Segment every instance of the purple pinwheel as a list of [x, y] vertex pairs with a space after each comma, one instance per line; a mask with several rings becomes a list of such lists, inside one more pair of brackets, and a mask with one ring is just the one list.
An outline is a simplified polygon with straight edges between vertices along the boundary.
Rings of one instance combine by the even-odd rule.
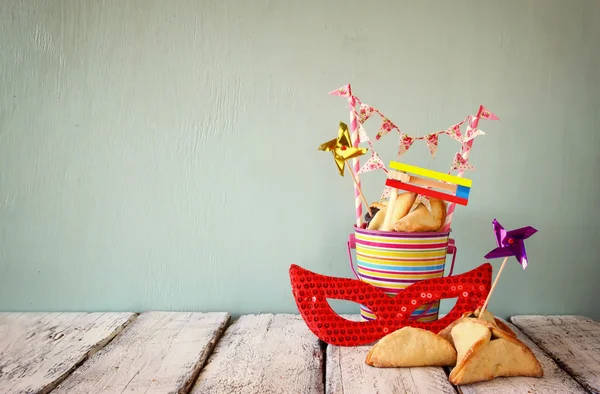
[[483, 257], [488, 258], [495, 258], [515, 256], [524, 269], [526, 268], [528, 263], [527, 256], [524, 244], [524, 240], [528, 238], [538, 231], [530, 226], [520, 228], [514, 230], [506, 231], [500, 223], [494, 218], [493, 224], [494, 231], [498, 247]]

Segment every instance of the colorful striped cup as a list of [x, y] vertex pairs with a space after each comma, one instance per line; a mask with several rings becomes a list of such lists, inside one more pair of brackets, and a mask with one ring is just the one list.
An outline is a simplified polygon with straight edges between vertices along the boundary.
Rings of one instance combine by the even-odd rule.
[[[419, 233], [385, 232], [358, 228], [354, 226], [355, 233], [349, 235], [348, 248], [351, 268], [357, 278], [380, 289], [390, 296], [396, 295], [399, 291], [420, 280], [444, 277], [446, 254], [453, 254], [450, 271], [448, 277], [452, 275], [456, 254], [454, 240], [449, 238], [450, 232], [423, 232]], [[432, 303], [422, 305], [413, 312], [410, 318], [425, 322], [438, 320], [439, 300]], [[361, 305], [360, 312], [363, 320], [372, 320], [377, 317], [367, 308]], [[357, 271], [353, 267], [351, 249], [356, 249]]]

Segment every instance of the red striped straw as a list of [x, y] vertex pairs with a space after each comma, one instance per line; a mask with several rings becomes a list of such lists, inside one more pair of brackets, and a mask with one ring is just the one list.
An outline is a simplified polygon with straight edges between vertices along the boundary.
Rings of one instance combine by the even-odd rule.
[[[456, 207], [456, 203], [451, 203], [449, 206], [447, 211], [446, 222], [441, 231], [442, 232], [450, 231], [451, 225], [453, 218], [454, 212]], [[467, 161], [474, 139], [472, 139], [465, 144], [467, 148], [465, 152], [464, 149], [465, 148], [464, 144], [461, 150], [461, 154]], [[480, 106], [477, 115], [473, 120], [473, 121], [470, 125], [472, 129], [477, 129], [483, 107], [484, 106]], [[459, 171], [457, 175], [459, 177], [463, 177], [464, 173], [464, 169]]]
[[[361, 184], [358, 172], [360, 169], [360, 161], [358, 157], [354, 157], [352, 163], [353, 168], [352, 170], [355, 175], [356, 181], [354, 184], [354, 192], [356, 216], [356, 225], [360, 228], [362, 224], [362, 201], [360, 193]], [[358, 127], [355, 109], [356, 101], [352, 93], [350, 84], [348, 87], [350, 114], [350, 128], [352, 143], [354, 147], [358, 147], [359, 141]]]

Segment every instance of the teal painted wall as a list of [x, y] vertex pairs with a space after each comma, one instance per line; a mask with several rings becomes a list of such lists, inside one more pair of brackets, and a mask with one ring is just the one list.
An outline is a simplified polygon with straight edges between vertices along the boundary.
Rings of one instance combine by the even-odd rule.
[[[484, 104], [502, 120], [480, 124], [487, 136], [477, 138], [470, 160], [477, 168], [469, 207], [458, 207], [453, 232], [460, 252], [455, 272], [465, 272], [484, 262], [482, 256], [495, 246], [490, 223], [495, 216], [509, 229], [532, 224], [540, 230], [527, 244], [531, 266], [524, 272], [512, 259], [491, 301], [490, 310], [500, 316], [521, 313], [569, 313], [600, 318], [600, 250], [596, 240], [600, 227], [600, 23], [600, 1], [370, 1], [305, 1], [31, 1], [3, 0], [0, 13], [0, 310], [226, 310], [235, 314], [257, 312], [296, 312], [288, 279], [288, 267], [293, 263], [323, 274], [350, 277], [345, 242], [354, 221], [351, 177], [339, 177], [329, 156], [315, 148], [336, 134], [339, 120], [348, 121], [345, 103], [326, 93], [349, 82], [362, 100], [380, 109], [409, 134], [420, 135], [452, 125]], [[417, 143], [403, 159], [410, 163], [446, 172], [459, 144], [442, 136], [437, 158], [431, 161], [424, 143]], [[364, 191], [370, 201], [379, 199], [383, 174], [363, 176]], [[391, 135], [376, 144], [385, 160], [393, 159], [398, 140]], [[357, 312], [357, 305], [334, 304], [338, 312]], [[366, 129], [374, 136], [378, 125], [373, 121]], [[502, 261], [494, 260], [495, 273]]]

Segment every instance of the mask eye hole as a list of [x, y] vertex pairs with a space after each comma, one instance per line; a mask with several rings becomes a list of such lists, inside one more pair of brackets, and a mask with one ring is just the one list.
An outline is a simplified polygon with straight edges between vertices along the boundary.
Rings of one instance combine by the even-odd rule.
[[[424, 321], [422, 322], [434, 321], [438, 319], [449, 311], [453, 309], [457, 302], [459, 297], [447, 298], [430, 298], [420, 300], [422, 301], [417, 301], [416, 307], [408, 319], [412, 321], [419, 320]], [[442, 311], [446, 311], [443, 314]]]
[[327, 303], [332, 310], [343, 319], [351, 321], [361, 321], [360, 314], [360, 307], [366, 308], [365, 306], [350, 300], [326, 298]]

